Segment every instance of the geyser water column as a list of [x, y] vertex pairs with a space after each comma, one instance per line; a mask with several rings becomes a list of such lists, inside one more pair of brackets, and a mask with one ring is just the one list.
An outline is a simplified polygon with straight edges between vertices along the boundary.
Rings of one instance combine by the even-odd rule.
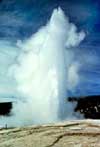
[[[19, 41], [17, 45], [21, 48], [21, 53], [17, 59], [17, 64], [13, 65], [12, 68], [13, 73], [18, 85], [17, 90], [19, 91], [23, 98], [24, 102], [22, 104], [21, 102], [21, 107], [19, 107], [20, 103], [12, 110], [14, 111], [16, 116], [16, 114], [15, 110], [19, 112], [18, 119], [23, 122], [28, 124], [35, 123], [40, 123], [53, 122], [59, 120], [59, 116], [63, 115], [67, 116], [70, 110], [67, 108], [66, 101], [63, 99], [66, 99], [67, 95], [67, 77], [68, 70], [69, 70], [72, 63], [73, 57], [68, 50], [66, 49], [79, 44], [81, 40], [83, 40], [85, 36], [83, 32], [79, 33], [76, 32], [76, 28], [73, 24], [69, 23], [68, 19], [65, 16], [63, 11], [59, 8], [54, 10], [51, 17], [49, 23], [48, 21], [47, 25], [40, 28], [37, 33], [33, 34], [29, 39], [24, 41], [24, 42]], [[67, 62], [65, 61], [66, 59], [67, 57]], [[74, 74], [75, 70], [74, 72], [73, 70], [73, 76]], [[67, 55], [66, 53], [67, 50]], [[69, 83], [70, 85], [70, 80]], [[66, 109], [66, 114], [65, 112]], [[58, 114], [60, 113], [61, 115]]]

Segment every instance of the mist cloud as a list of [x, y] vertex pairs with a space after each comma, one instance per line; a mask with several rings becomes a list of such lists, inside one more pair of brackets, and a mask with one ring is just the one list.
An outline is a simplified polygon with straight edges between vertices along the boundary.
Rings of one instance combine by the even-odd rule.
[[61, 8], [59, 8], [54, 10], [51, 17], [49, 21], [46, 25], [42, 27], [34, 34], [28, 39], [22, 42], [18, 41], [17, 45], [21, 51], [17, 59], [16, 64], [13, 64], [10, 68], [10, 73], [17, 82], [17, 89], [18, 93], [22, 96], [20, 97], [18, 102], [13, 105], [12, 114], [11, 118], [2, 118], [0, 124], [6, 120], [9, 125], [26, 125], [33, 124], [48, 123], [55, 122], [61, 119], [60, 116], [64, 116], [66, 118], [73, 117], [68, 113], [73, 111], [72, 107], [69, 103], [65, 103], [67, 96], [67, 91], [69, 88], [72, 89], [77, 85], [79, 80], [78, 69], [79, 68], [78, 63], [75, 63], [74, 58], [74, 50], [70, 52], [70, 48], [76, 46], [83, 40], [85, 36], [84, 32], [77, 32], [77, 29], [75, 25], [69, 22], [68, 18], [65, 15]]

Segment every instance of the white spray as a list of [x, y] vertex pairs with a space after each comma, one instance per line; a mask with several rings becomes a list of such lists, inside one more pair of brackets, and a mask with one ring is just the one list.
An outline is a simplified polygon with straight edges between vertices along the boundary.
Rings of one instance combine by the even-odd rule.
[[[84, 32], [77, 33], [76, 26], [71, 23], [69, 23], [68, 18], [66, 18], [63, 11], [59, 8], [54, 10], [50, 19], [46, 26], [39, 29], [37, 33], [33, 34], [29, 39], [23, 42], [18, 42], [17, 46], [18, 45], [21, 49], [21, 53], [17, 59], [17, 63], [13, 65], [10, 69], [12, 72], [17, 82], [17, 90], [21, 95], [22, 99], [16, 104], [13, 107], [12, 113], [14, 114], [13, 118], [15, 118], [14, 124], [19, 125], [32, 124], [53, 122], [58, 121], [60, 116], [69, 117], [69, 112], [72, 111], [70, 105], [66, 103], [67, 93], [67, 89], [75, 87], [79, 80], [78, 75], [78, 64], [73, 61], [74, 52], [72, 52], [69, 48], [76, 46], [83, 40], [85, 36]], [[13, 121], [13, 119], [10, 120]]]

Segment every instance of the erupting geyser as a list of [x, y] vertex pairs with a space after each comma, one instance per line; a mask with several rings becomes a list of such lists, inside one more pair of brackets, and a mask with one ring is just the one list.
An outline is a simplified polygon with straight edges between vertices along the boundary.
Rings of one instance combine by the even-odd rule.
[[[74, 51], [69, 48], [76, 46], [83, 40], [85, 36], [84, 32], [77, 33], [76, 25], [69, 23], [68, 18], [66, 18], [63, 11], [59, 8], [54, 10], [50, 19], [46, 26], [41, 27], [38, 32], [34, 34], [27, 40], [23, 42], [19, 41], [17, 44], [18, 48], [20, 48], [21, 52], [17, 59], [16, 64], [13, 64], [10, 69], [11, 72], [17, 82], [17, 89], [21, 96], [21, 100], [16, 104], [14, 105], [12, 110], [14, 121], [15, 125], [24, 125], [26, 124], [54, 122], [58, 120], [62, 117], [62, 118], [66, 117], [70, 117], [71, 113], [68, 113], [72, 111], [71, 109], [72, 107], [68, 104], [66, 104], [67, 89], [73, 89], [78, 82], [79, 78], [78, 77], [78, 64], [74, 60]], [[12, 118], [6, 118], [9, 120], [8, 122], [10, 125], [10, 119]]]

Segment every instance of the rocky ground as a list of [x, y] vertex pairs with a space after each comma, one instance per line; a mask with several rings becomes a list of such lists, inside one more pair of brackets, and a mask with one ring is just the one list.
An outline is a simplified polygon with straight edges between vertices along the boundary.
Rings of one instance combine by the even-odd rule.
[[61, 123], [47, 125], [37, 126], [32, 126], [20, 128], [16, 128], [2, 129], [0, 131], [0, 147], [100, 147], [100, 122], [96, 120], [79, 120], [75, 121], [68, 121]]

